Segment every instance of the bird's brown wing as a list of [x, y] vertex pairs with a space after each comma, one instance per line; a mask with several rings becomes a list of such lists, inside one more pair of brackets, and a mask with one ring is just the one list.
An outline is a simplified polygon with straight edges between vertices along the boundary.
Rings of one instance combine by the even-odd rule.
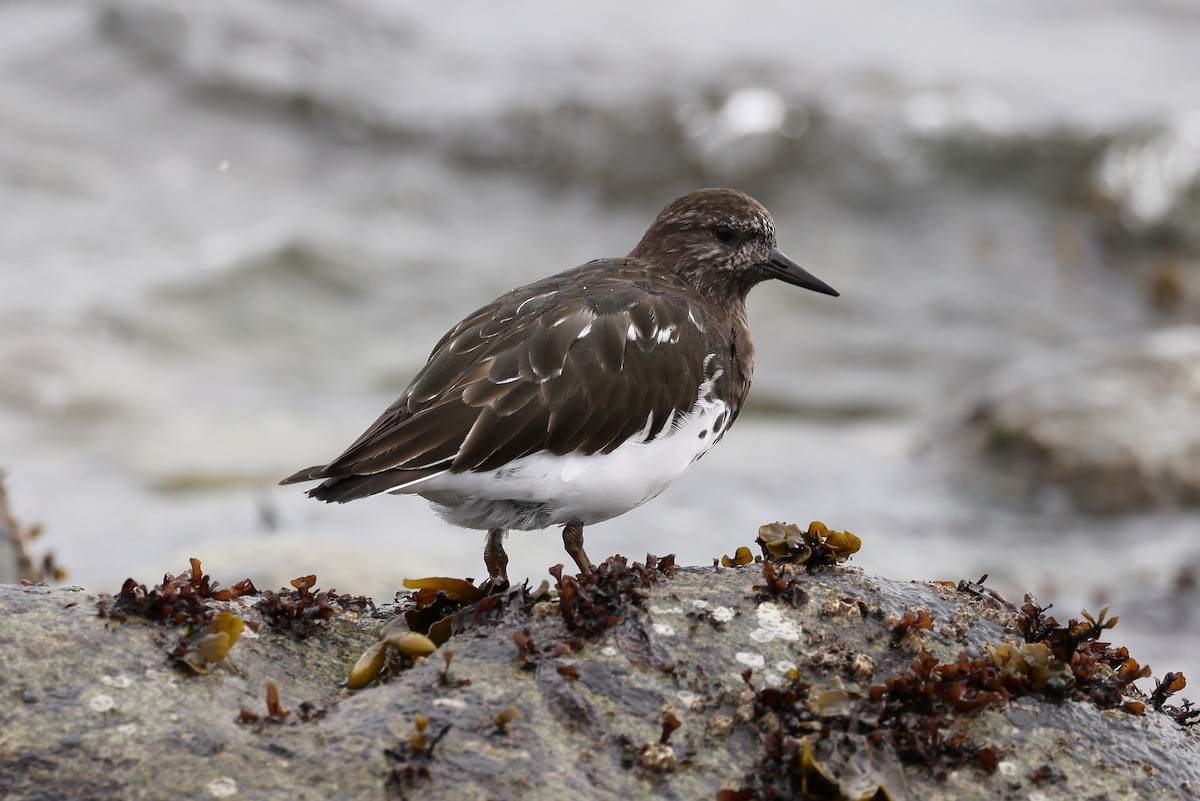
[[517, 458], [544, 450], [556, 454], [609, 452], [645, 428], [651, 439], [679, 414], [692, 409], [704, 380], [730, 381], [705, 355], [728, 345], [728, 334], [709, 326], [698, 298], [685, 287], [653, 278], [624, 259], [593, 263], [513, 291], [468, 317], [444, 336], [405, 392], [343, 454], [329, 464], [298, 472], [283, 483], [321, 478], [327, 480], [309, 494], [324, 500], [343, 501], [400, 487], [441, 471], [493, 470]]

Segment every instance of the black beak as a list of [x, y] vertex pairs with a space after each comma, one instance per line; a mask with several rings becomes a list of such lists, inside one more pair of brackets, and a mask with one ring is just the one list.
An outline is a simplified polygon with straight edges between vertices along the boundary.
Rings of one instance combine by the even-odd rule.
[[769, 258], [762, 266], [769, 277], [775, 278], [794, 285], [817, 292], [837, 297], [840, 293], [801, 267], [777, 249], [773, 249]]

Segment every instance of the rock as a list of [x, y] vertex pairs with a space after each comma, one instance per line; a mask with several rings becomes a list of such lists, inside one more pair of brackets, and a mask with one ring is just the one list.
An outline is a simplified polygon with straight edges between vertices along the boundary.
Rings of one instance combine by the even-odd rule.
[[[816, 574], [758, 563], [739, 568], [678, 568], [647, 558], [652, 567], [608, 561], [594, 581], [563, 578], [558, 599], [516, 590], [463, 612], [452, 625], [460, 631], [431, 657], [353, 694], [341, 687], [350, 666], [379, 639], [388, 614], [342, 611], [304, 637], [270, 627], [255, 595], [205, 602], [256, 624], [208, 674], [196, 675], [167, 658], [182, 632], [126, 614], [125, 620], [97, 614], [100, 601], [111, 616], [113, 599], [43, 587], [0, 587], [0, 796], [12, 801], [47, 798], [448, 799], [735, 799], [797, 797], [803, 781], [813, 797], [964, 799], [1089, 797], [1191, 799], [1200, 791], [1200, 737], [1150, 704], [1139, 716], [1128, 683], [1142, 669], [1110, 654], [1090, 678], [1056, 686], [1053, 657], [1040, 691], [1030, 673], [996, 668], [997, 647], [1007, 642], [1010, 657], [1026, 645], [1018, 626], [1050, 625], [1042, 614], [1016, 611], [980, 586], [894, 582], [843, 568]], [[1108, 627], [1102, 617], [1075, 661], [1112, 653], [1094, 638]]]
[[1003, 480], [1001, 486], [1038, 496], [1061, 493], [1080, 511], [1099, 514], [1129, 513], [1163, 505], [1200, 506], [1200, 328], [1185, 326], [1152, 334], [1133, 341], [1091, 343], [1049, 362], [1017, 364], [1002, 373], [979, 395], [960, 433], [969, 450], [982, 454]]

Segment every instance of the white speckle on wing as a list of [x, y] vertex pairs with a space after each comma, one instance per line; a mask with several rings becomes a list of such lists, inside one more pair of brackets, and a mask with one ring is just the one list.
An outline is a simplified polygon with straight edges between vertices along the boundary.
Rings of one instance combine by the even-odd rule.
[[520, 314], [524, 307], [531, 302], [551, 297], [557, 292], [555, 291], [551, 291], [528, 298], [520, 303], [516, 309], [516, 313]]
[[[417, 487], [432, 479], [442, 474], [441, 472], [409, 482], [401, 488], [388, 491], [388, 494], [411, 494], [417, 491]], [[249, 630], [242, 632], [242, 637], [249, 637], [258, 638], [257, 634]]]
[[657, 331], [657, 343], [664, 344], [674, 341], [675, 334], [676, 330], [674, 326], [668, 326]]
[[582, 339], [588, 336], [592, 330], [593, 321], [589, 321], [580, 332], [576, 337], [576, 341]]
[[635, 442], [645, 442], [648, 438], [654, 422], [654, 416], [653, 412], [649, 412], [645, 425], [631, 439]]
[[[703, 382], [700, 387], [698, 392], [699, 402], [703, 402], [706, 395], [710, 394], [714, 387], [716, 382], [724, 374], [724, 369], [718, 366]], [[704, 360], [702, 373], [707, 375], [709, 371], [709, 366], [716, 354], [708, 354]]]

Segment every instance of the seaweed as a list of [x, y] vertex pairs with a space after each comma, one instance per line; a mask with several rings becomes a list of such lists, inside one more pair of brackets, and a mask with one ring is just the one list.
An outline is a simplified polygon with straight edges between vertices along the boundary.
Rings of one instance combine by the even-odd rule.
[[759, 601], [767, 600], [784, 602], [796, 609], [808, 603], [810, 597], [808, 592], [803, 588], [803, 581], [798, 577], [786, 578], [787, 564], [776, 567], [775, 563], [765, 560], [762, 565], [762, 573], [764, 581], [763, 585], [752, 585], [757, 594], [753, 597]]
[[278, 689], [274, 682], [266, 682], [266, 715], [259, 715], [241, 706], [236, 722], [240, 724], [253, 726], [256, 732], [260, 732], [272, 725], [293, 724], [317, 720], [325, 716], [328, 710], [328, 706], [318, 706], [310, 702], [302, 702], [296, 710], [285, 710], [280, 703]]
[[1184, 699], [1180, 705], [1166, 705], [1166, 701], [1175, 693], [1183, 689], [1187, 683], [1185, 676], [1181, 673], [1167, 672], [1161, 681], [1156, 681], [1156, 686], [1151, 695], [1151, 702], [1154, 709], [1168, 715], [1181, 725], [1187, 727], [1197, 725], [1200, 721], [1200, 709], [1194, 709], [1192, 701]]
[[561, 615], [568, 629], [589, 638], [595, 638], [643, 606], [645, 597], [644, 590], [654, 582], [671, 575], [674, 569], [674, 554], [661, 558], [647, 554], [645, 564], [635, 562], [630, 566], [626, 557], [618, 556], [611, 557], [589, 574], [576, 578], [563, 574], [563, 565], [559, 564], [549, 570], [557, 582]]
[[[1118, 622], [1103, 609], [1097, 616], [1084, 611], [1080, 618], [1061, 625], [1028, 595], [1016, 623], [1026, 642], [1019, 647], [1004, 642], [979, 651], [962, 651], [954, 661], [944, 663], [923, 650], [906, 672], [870, 686], [864, 693], [841, 691], [838, 704], [825, 702], [826, 692], [810, 698], [810, 685], [793, 669], [782, 686], [755, 689], [749, 669], [742, 676], [754, 694], [751, 721], [759, 730], [762, 747], [756, 767], [742, 788], [723, 790], [718, 799], [850, 798], [857, 799], [889, 799], [888, 786], [903, 787], [903, 765], [921, 765], [941, 781], [951, 769], [969, 765], [993, 773], [1005, 752], [995, 746], [973, 740], [955, 727], [956, 718], [1003, 706], [1015, 698], [1036, 695], [1055, 700], [1070, 698], [1089, 701], [1103, 709], [1120, 708], [1131, 714], [1143, 714], [1144, 704], [1126, 697], [1134, 681], [1150, 673], [1123, 649], [1098, 639]], [[1151, 696], [1151, 703], [1184, 725], [1194, 725], [1200, 713], [1186, 700], [1180, 707], [1166, 707], [1167, 699], [1187, 684], [1180, 674], [1167, 674]], [[915, 630], [932, 628], [932, 617], [925, 611], [908, 611], [891, 630], [896, 641]], [[1061, 775], [1048, 766], [1034, 774], [1032, 781], [1038, 785], [1062, 781]], [[983, 595], [986, 601], [1001, 604], [999, 596]], [[982, 580], [970, 590], [979, 595]]]
[[952, 582], [933, 582], [936, 584], [953, 586], [958, 592], [970, 595], [990, 607], [1003, 610], [1014, 611], [1016, 607], [997, 591], [984, 585], [989, 575], [984, 573], [977, 582], [971, 582], [964, 579], [956, 583]]
[[363, 596], [338, 595], [334, 590], [323, 591], [315, 590], [316, 575], [308, 575], [291, 580], [292, 590], [281, 588], [278, 592], [264, 591], [255, 606], [272, 629], [290, 634], [298, 639], [305, 639], [319, 629], [341, 611], [359, 612], [374, 608], [373, 601]]
[[1072, 618], [1065, 627], [1044, 613], [1050, 608], [1040, 606], [1032, 595], [1026, 594], [1020, 610], [1017, 625], [1027, 644], [1042, 646], [1043, 650], [1023, 648], [1034, 658], [1017, 657], [1003, 646], [996, 649], [997, 659], [1009, 660], [1030, 679], [1032, 689], [1064, 695], [1072, 690], [1078, 695], [1089, 699], [1103, 708], [1112, 708], [1123, 704], [1127, 711], [1136, 714], [1144, 713], [1144, 705], [1139, 701], [1125, 702], [1125, 694], [1135, 680], [1150, 676], [1149, 666], [1144, 667], [1131, 657], [1125, 647], [1113, 648], [1110, 643], [1098, 640], [1103, 633], [1117, 625], [1118, 617], [1107, 618], [1107, 605], [1095, 617], [1085, 610], [1081, 612], [1083, 622]]
[[429, 724], [428, 717], [419, 713], [414, 716], [413, 729], [407, 740], [393, 748], [385, 749], [384, 754], [389, 763], [384, 785], [389, 795], [402, 799], [408, 798], [407, 791], [431, 776], [430, 767], [437, 744], [444, 738], [451, 728], [450, 723], [443, 726], [436, 735], [430, 737], [428, 733]]
[[924, 610], [913, 611], [907, 610], [898, 622], [892, 628], [893, 643], [898, 643], [912, 631], [923, 630], [931, 631], [933, 627], [933, 620], [928, 611]]
[[[734, 557], [723, 555], [720, 559], [720, 566], [727, 568], [744, 566], [753, 562], [754, 558], [752, 551], [747, 546], [739, 546], [735, 551]], [[716, 560], [714, 560], [714, 566], [716, 566]]]
[[98, 602], [98, 616], [120, 621], [129, 616], [135, 616], [170, 626], [203, 626], [218, 610], [211, 602], [225, 602], [242, 595], [259, 594], [248, 578], [226, 590], [218, 589], [219, 584], [202, 572], [200, 560], [194, 557], [189, 560], [192, 568], [176, 576], [169, 573], [164, 576], [162, 583], [149, 589], [132, 578], [127, 579], [118, 593], [112, 600], [102, 599]]
[[995, 748], [980, 746], [949, 728], [954, 715], [1002, 703], [1010, 697], [1003, 677], [986, 657], [972, 660], [963, 655], [958, 662], [946, 664], [923, 652], [911, 666], [909, 673], [870, 687], [865, 696], [832, 707], [837, 713], [823, 714], [824, 706], [809, 697], [811, 686], [793, 669], [782, 686], [754, 689], [751, 670], [744, 671], [743, 678], [754, 693], [753, 719], [761, 728], [762, 751], [747, 786], [726, 792], [725, 798], [786, 799], [798, 797], [820, 799], [891, 799], [888, 786], [903, 787], [903, 764], [921, 764], [942, 778], [950, 768], [970, 763], [994, 771], [1001, 755]]
[[249, 579], [239, 582], [229, 589], [218, 589], [219, 584], [202, 572], [200, 559], [191, 558], [191, 569], [178, 575], [166, 574], [161, 584], [149, 589], [131, 578], [126, 580], [118, 594], [110, 601], [102, 598], [98, 603], [98, 616], [121, 622], [132, 616], [152, 621], [169, 628], [183, 628], [183, 632], [166, 646], [168, 659], [189, 668], [194, 673], [208, 673], [209, 665], [222, 661], [238, 640], [244, 626], [257, 627], [217, 605], [243, 595], [253, 595], [259, 593]]
[[[377, 678], [384, 682], [417, 663], [419, 659], [431, 656], [438, 646], [424, 634], [410, 631], [405, 627], [403, 618], [398, 617], [385, 627], [379, 640], [371, 646], [362, 654], [348, 673], [346, 685], [351, 690], [361, 689]], [[449, 666], [449, 658], [446, 658], [446, 667], [441, 674], [443, 682], [447, 681], [446, 676]]]
[[760, 526], [757, 541], [762, 550], [762, 559], [783, 563], [803, 564], [808, 572], [815, 572], [846, 561], [861, 548], [861, 539], [849, 531], [831, 531], [820, 521], [813, 521], [806, 530], [801, 530], [797, 525], [777, 522]]

